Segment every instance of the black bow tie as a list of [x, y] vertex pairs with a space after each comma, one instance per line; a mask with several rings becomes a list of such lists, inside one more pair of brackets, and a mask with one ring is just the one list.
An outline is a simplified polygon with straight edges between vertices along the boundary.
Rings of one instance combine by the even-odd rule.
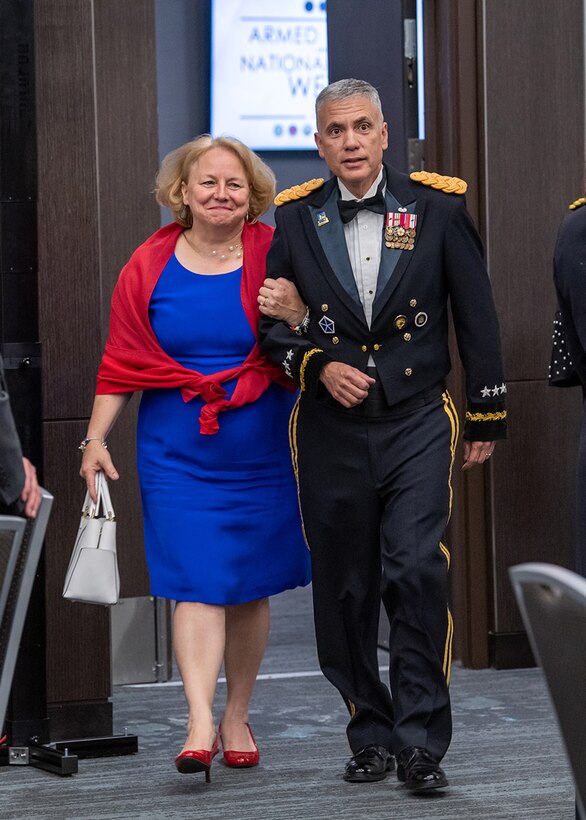
[[353, 220], [359, 211], [365, 209], [382, 214], [386, 213], [386, 208], [385, 199], [382, 192], [377, 192], [374, 196], [361, 200], [345, 200], [339, 199], [338, 204], [341, 220], [345, 224]]

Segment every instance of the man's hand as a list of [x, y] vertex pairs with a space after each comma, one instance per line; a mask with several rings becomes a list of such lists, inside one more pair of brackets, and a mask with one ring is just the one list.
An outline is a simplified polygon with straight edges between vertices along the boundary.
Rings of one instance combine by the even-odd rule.
[[292, 327], [299, 325], [305, 316], [307, 308], [301, 299], [295, 285], [290, 281], [282, 277], [276, 279], [265, 279], [259, 291], [258, 301], [261, 313], [271, 318], [284, 321]]
[[25, 474], [25, 483], [21, 494], [21, 498], [24, 503], [24, 512], [27, 517], [31, 518], [35, 518], [41, 502], [41, 492], [37, 477], [36, 469], [27, 457], [23, 457], [23, 463]]
[[321, 369], [320, 379], [334, 399], [347, 408], [353, 407], [362, 403], [367, 396], [369, 388], [376, 380], [351, 366], [340, 362], [329, 362]]
[[467, 470], [479, 464], [483, 464], [492, 454], [495, 448], [496, 442], [493, 441], [489, 442], [478, 441], [472, 442], [468, 441], [464, 441], [464, 461], [462, 469]]

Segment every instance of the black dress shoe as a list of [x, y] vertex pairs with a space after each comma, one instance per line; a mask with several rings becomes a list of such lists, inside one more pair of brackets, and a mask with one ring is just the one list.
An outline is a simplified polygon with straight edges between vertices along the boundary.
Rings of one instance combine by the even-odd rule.
[[384, 747], [376, 745], [367, 745], [352, 756], [346, 765], [343, 780], [350, 782], [373, 782], [383, 780], [389, 772], [394, 770], [394, 759], [390, 752]]
[[417, 747], [407, 747], [401, 751], [397, 757], [397, 775], [399, 780], [405, 783], [406, 787], [414, 792], [430, 791], [445, 788], [449, 784], [444, 772], [437, 762], [425, 749]]

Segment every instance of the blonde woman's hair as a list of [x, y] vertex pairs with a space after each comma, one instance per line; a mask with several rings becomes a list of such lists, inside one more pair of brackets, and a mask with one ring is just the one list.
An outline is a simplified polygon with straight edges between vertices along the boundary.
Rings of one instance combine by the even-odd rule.
[[247, 222], [256, 222], [271, 206], [275, 193], [275, 176], [271, 169], [252, 151], [237, 139], [225, 136], [215, 138], [208, 134], [204, 134], [171, 151], [163, 160], [156, 178], [156, 202], [172, 211], [176, 222], [188, 229], [194, 224], [190, 208], [183, 204], [182, 183], [187, 183], [192, 168], [206, 152], [214, 148], [221, 148], [231, 151], [240, 160], [250, 187], [250, 197], [249, 208], [246, 218]]

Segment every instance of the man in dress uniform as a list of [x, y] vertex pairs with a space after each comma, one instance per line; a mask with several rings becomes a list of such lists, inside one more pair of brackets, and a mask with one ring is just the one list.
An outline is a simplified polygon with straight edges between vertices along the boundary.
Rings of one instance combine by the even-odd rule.
[[[554, 255], [554, 279], [561, 315], [561, 323], [573, 367], [572, 372], [580, 382], [568, 380], [567, 384], [581, 383], [584, 392], [586, 388], [586, 198], [582, 197], [569, 205], [570, 211], [560, 225]], [[578, 476], [578, 528], [576, 570], [586, 578], [586, 408], [582, 417], [579, 451]], [[557, 370], [549, 375], [552, 383], [556, 385]], [[559, 366], [565, 373], [566, 367], [564, 362], [560, 361]]]
[[[377, 91], [366, 82], [350, 79], [331, 84], [317, 97], [317, 147], [334, 177], [298, 185], [277, 196], [276, 231], [267, 264], [267, 279], [259, 294], [262, 347], [300, 384], [300, 399], [291, 417], [290, 434], [305, 533], [312, 557], [315, 624], [320, 667], [342, 696], [350, 713], [347, 735], [353, 755], [345, 766], [344, 779], [351, 782], [381, 781], [396, 765], [398, 778], [414, 791], [441, 789], [448, 783], [440, 764], [451, 739], [451, 711], [448, 691], [453, 624], [447, 603], [448, 548], [442, 541], [452, 502], [451, 473], [460, 423], [444, 382], [450, 367], [448, 347], [448, 299], [451, 305], [459, 350], [466, 372], [467, 408], [464, 432], [464, 469], [484, 462], [492, 453], [497, 439], [505, 437], [505, 395], [498, 326], [479, 238], [464, 205], [464, 181], [421, 172], [408, 177], [381, 162], [388, 137]], [[381, 595], [390, 621], [390, 691], [380, 679], [377, 660], [377, 638]], [[277, 308], [284, 278], [294, 283], [308, 309], [286, 324]]]

